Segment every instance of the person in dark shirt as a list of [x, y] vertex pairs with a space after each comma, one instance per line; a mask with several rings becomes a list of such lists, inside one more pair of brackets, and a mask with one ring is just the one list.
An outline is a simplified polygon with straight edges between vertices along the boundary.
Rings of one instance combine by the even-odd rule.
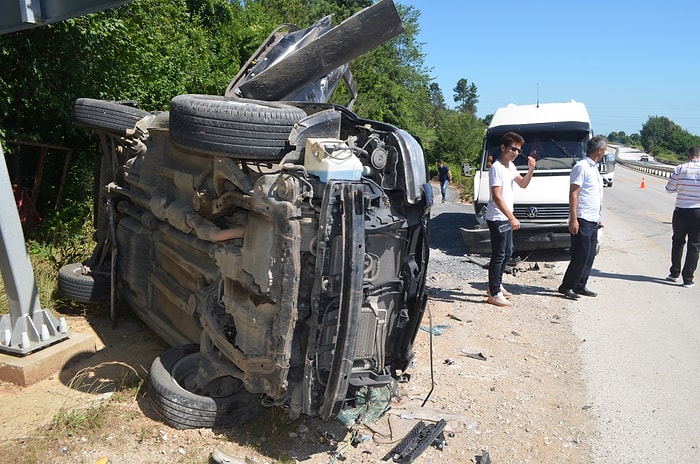
[[446, 200], [446, 195], [447, 187], [449, 183], [452, 179], [452, 175], [450, 170], [448, 166], [444, 164], [443, 160], [439, 160], [438, 165], [438, 177], [440, 185], [443, 204]]

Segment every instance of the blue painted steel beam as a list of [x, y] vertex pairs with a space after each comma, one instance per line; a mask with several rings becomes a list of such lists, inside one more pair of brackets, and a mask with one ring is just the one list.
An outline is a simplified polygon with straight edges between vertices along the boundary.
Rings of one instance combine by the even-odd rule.
[[0, 34], [36, 27], [61, 21], [71, 18], [101, 11], [129, 3], [132, 0], [0, 0]]

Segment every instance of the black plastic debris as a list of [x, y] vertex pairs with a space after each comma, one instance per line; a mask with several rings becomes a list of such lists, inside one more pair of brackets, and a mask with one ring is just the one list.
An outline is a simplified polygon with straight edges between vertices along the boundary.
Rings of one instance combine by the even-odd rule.
[[462, 354], [467, 357], [483, 361], [487, 361], [487, 357], [484, 354], [480, 352], [474, 353], [470, 353], [462, 351]]
[[390, 451], [382, 458], [382, 462], [393, 458], [394, 463], [409, 464], [413, 462], [428, 446], [432, 445], [442, 451], [446, 445], [445, 437], [443, 431], [446, 425], [446, 421], [442, 418], [438, 423], [426, 425], [422, 420]]

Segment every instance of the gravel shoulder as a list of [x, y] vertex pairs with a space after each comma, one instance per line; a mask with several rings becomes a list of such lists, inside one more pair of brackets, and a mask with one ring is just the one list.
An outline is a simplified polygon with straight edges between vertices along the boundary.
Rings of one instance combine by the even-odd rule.
[[[0, 384], [2, 423], [2, 450], [7, 462], [95, 463], [103, 457], [114, 463], [208, 463], [215, 448], [235, 459], [228, 462], [378, 463], [420, 419], [429, 424], [445, 418], [445, 449], [429, 447], [414, 461], [418, 463], [486, 462], [485, 452], [493, 463], [590, 463], [592, 427], [579, 347], [582, 342], [573, 334], [570, 302], [557, 296], [556, 290], [567, 256], [544, 255], [525, 259], [503, 281], [513, 294], [514, 308], [500, 308], [486, 304], [487, 276], [481, 260], [468, 257], [458, 228], [465, 225], [472, 206], [459, 202], [451, 189], [448, 203], [436, 203], [432, 214], [428, 309], [415, 345], [415, 361], [409, 372], [410, 382], [399, 385], [399, 399], [381, 420], [352, 432], [337, 421], [323, 422], [305, 417], [289, 425], [280, 409], [265, 410], [259, 420], [238, 430], [174, 430], [160, 421], [141, 388], [110, 396], [124, 378], [135, 373], [143, 376], [153, 358], [165, 349], [165, 345], [135, 319], [113, 332], [105, 321], [75, 316], [68, 321], [73, 330], [98, 330], [102, 351], [54, 377], [26, 389]], [[75, 410], [95, 408], [104, 403], [104, 425], [66, 434], [46, 426], [59, 415]], [[86, 388], [76, 396], [75, 379], [78, 372], [93, 385], [108, 385], [101, 390]]]

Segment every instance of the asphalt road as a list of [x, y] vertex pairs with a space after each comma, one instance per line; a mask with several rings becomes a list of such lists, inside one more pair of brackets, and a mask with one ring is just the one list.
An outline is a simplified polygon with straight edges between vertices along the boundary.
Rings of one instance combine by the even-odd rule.
[[581, 339], [592, 415], [597, 418], [595, 444], [595, 463], [700, 463], [700, 327], [700, 285], [690, 289], [665, 281], [668, 271], [671, 240], [671, 218], [675, 197], [665, 192], [665, 179], [645, 176], [645, 188], [641, 188], [642, 174], [617, 166], [614, 187], [605, 189], [603, 224], [605, 235], [601, 250], [595, 261], [590, 287], [599, 293], [598, 297], [572, 302], [575, 334]]
[[[700, 463], [700, 326], [700, 272], [696, 274], [696, 288], [686, 288], [667, 281], [672, 230], [671, 220], [675, 196], [665, 192], [666, 179], [652, 177], [617, 165], [614, 186], [604, 189], [603, 242], [588, 285], [600, 296], [569, 302], [575, 334], [581, 341], [581, 353], [585, 367], [583, 372], [588, 388], [588, 407], [596, 425], [591, 437], [594, 454], [593, 462], [599, 464], [619, 464]], [[562, 274], [567, 264], [565, 259], [555, 264]]]

